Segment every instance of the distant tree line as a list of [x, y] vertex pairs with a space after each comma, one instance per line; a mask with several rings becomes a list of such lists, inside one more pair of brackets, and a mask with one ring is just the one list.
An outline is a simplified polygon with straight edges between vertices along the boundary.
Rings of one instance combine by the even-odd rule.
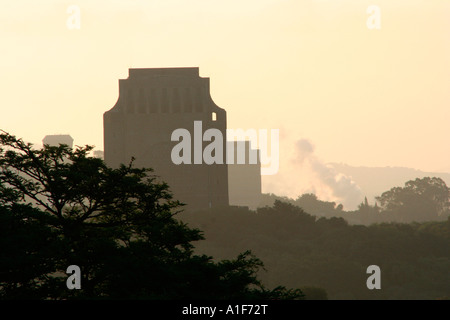
[[[216, 258], [225, 259], [231, 257], [245, 248], [249, 249], [263, 261], [267, 270], [260, 270], [258, 274], [265, 285], [280, 284], [284, 286], [301, 288], [307, 298], [325, 299], [450, 299], [450, 226], [450, 220], [407, 223], [393, 222], [375, 223], [367, 226], [359, 224], [351, 225], [342, 217], [320, 217], [311, 215], [300, 207], [280, 200], [275, 200], [271, 206], [262, 207], [254, 211], [241, 207], [217, 209], [212, 212], [192, 212], [183, 216], [183, 220], [192, 226], [199, 227], [205, 232], [206, 241], [197, 242], [195, 250], [199, 253], [214, 254]], [[381, 290], [369, 290], [365, 284], [369, 275], [365, 272], [370, 265], [378, 265], [381, 270]]]
[[433, 177], [427, 177], [406, 182], [404, 187], [395, 187], [383, 193], [379, 196], [375, 198], [375, 203], [371, 205], [366, 197], [356, 210], [346, 211], [342, 205], [335, 202], [324, 201], [319, 199], [315, 194], [304, 194], [295, 199], [277, 196], [273, 194], [264, 194], [260, 206], [272, 205], [275, 200], [279, 200], [290, 203], [302, 208], [307, 212], [318, 217], [342, 217], [351, 224], [361, 224], [368, 225], [373, 223], [390, 222], [400, 222], [404, 223], [432, 221], [445, 221], [450, 215], [450, 190], [441, 178]]

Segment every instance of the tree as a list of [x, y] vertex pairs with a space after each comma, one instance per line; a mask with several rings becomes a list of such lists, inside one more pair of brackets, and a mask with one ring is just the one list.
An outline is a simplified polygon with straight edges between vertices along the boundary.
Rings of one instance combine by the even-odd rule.
[[[101, 159], [88, 156], [93, 147], [87, 146], [73, 149], [64, 144], [57, 147], [45, 145], [42, 149], [34, 149], [32, 145], [3, 131], [0, 135], [0, 218], [4, 222], [0, 242], [6, 249], [1, 260], [10, 262], [0, 264], [0, 297], [7, 298], [29, 297], [43, 299], [87, 298], [152, 298], [156, 299], [209, 298], [221, 299], [236, 298], [270, 298], [291, 299], [303, 297], [300, 290], [288, 290], [281, 286], [268, 291], [256, 277], [258, 270], [263, 267], [262, 262], [249, 252], [244, 252], [234, 260], [214, 262], [211, 257], [194, 255], [192, 242], [204, 239], [200, 230], [191, 228], [173, 217], [181, 212], [182, 204], [174, 199], [167, 184], [158, 182], [151, 169], [133, 167], [133, 161], [116, 169], [108, 167]], [[70, 265], [78, 265], [81, 269], [82, 290], [67, 290], [65, 269]]]
[[300, 196], [295, 200], [294, 204], [302, 208], [307, 212], [314, 215], [321, 216], [332, 216], [341, 214], [343, 210], [343, 205], [338, 203], [338, 206], [335, 202], [331, 202], [319, 200], [315, 194], [305, 193]]
[[380, 205], [382, 210], [393, 215], [397, 216], [399, 220], [404, 222], [434, 220], [440, 217], [444, 217], [450, 211], [450, 190], [441, 178], [433, 177], [434, 178], [426, 177], [421, 179], [417, 179], [406, 182], [404, 187], [396, 187], [384, 192], [381, 196], [376, 198]]
[[325, 289], [317, 287], [311, 286], [306, 286], [301, 288], [302, 292], [306, 293], [305, 294], [306, 300], [328, 300], [328, 295]]
[[31, 299], [37, 294], [42, 292], [42, 287], [41, 282], [45, 280], [45, 275], [55, 270], [55, 264], [53, 254], [55, 251], [55, 236], [51, 229], [45, 225], [41, 224], [35, 217], [40, 214], [38, 210], [26, 205], [14, 204], [10, 206], [0, 206], [0, 297], [7, 297], [11, 299]]

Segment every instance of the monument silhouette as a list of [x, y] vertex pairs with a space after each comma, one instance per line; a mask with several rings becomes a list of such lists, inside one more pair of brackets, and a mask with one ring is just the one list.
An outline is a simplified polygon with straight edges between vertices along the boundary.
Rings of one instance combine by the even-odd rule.
[[[171, 160], [171, 150], [179, 142], [171, 141], [172, 132], [179, 128], [187, 129], [194, 138], [194, 121], [202, 121], [203, 131], [214, 127], [222, 132], [224, 147], [226, 143], [226, 111], [215, 104], [210, 95], [210, 85], [209, 78], [199, 77], [199, 67], [189, 68], [129, 68], [129, 78], [119, 80], [119, 97], [113, 108], [104, 113], [104, 160], [110, 167], [117, 167], [121, 164], [129, 164], [132, 157], [136, 159], [133, 164], [137, 167], [150, 167], [161, 180], [167, 182], [176, 199], [187, 204], [186, 209], [202, 209], [229, 205], [228, 186], [228, 171], [224, 152], [222, 164], [174, 164]], [[202, 142], [202, 151], [209, 142]], [[191, 155], [195, 153], [192, 146]]]

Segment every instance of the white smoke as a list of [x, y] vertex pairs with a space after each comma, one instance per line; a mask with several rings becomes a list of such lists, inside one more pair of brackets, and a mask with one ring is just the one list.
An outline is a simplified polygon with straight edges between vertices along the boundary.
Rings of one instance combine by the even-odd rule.
[[332, 201], [343, 205], [345, 210], [354, 210], [363, 201], [364, 196], [359, 187], [350, 177], [338, 172], [332, 167], [327, 165], [317, 157], [314, 146], [308, 139], [292, 140], [288, 138], [292, 136], [281, 131], [283, 135], [280, 140], [279, 158], [280, 162], [279, 172], [271, 176], [262, 176], [262, 188], [264, 193], [273, 193], [280, 196], [286, 196], [295, 199], [305, 193], [313, 193], [321, 200], [328, 201]]
[[305, 139], [301, 139], [296, 142], [296, 148], [298, 165], [308, 167], [315, 177], [312, 182], [313, 186], [317, 193], [316, 194], [319, 198], [324, 197], [336, 202], [342, 203], [347, 210], [355, 209], [361, 202], [364, 197], [361, 190], [357, 184], [353, 181], [351, 177], [345, 175], [337, 172], [334, 168], [323, 163], [314, 153], [314, 147], [311, 142]]

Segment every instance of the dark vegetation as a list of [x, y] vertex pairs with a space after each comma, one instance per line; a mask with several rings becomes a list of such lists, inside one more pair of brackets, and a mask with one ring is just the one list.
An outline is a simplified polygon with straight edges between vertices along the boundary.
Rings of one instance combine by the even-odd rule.
[[[4, 132], [0, 137], [1, 148], [0, 155], [0, 298], [5, 299], [254, 299], [298, 299], [303, 297], [302, 291], [277, 286], [270, 290], [263, 286], [256, 276], [259, 269], [263, 266], [261, 261], [246, 250], [231, 259], [215, 261], [210, 256], [194, 254], [192, 242], [203, 238], [199, 230], [190, 228], [174, 217], [181, 208], [179, 201], [173, 200], [166, 184], [157, 182], [148, 169], [136, 169], [131, 165], [113, 169], [106, 166], [103, 160], [86, 156], [92, 147], [81, 147], [73, 150], [64, 145], [57, 147], [44, 146], [40, 151]], [[81, 268], [81, 290], [69, 290], [66, 285], [66, 268], [74, 264]]]
[[[246, 208], [230, 207], [199, 212], [182, 212], [181, 204], [173, 199], [168, 186], [158, 182], [149, 169], [136, 169], [132, 164], [115, 169], [107, 167], [101, 159], [89, 157], [90, 146], [71, 150], [66, 146], [48, 147], [39, 150], [4, 132], [0, 137], [1, 150], [0, 155], [0, 299], [303, 299], [444, 299], [450, 297], [450, 243], [449, 190], [438, 178], [426, 178], [408, 182], [403, 188], [394, 188], [378, 197], [378, 204], [371, 206], [366, 200], [355, 212], [346, 212], [342, 206], [317, 199], [314, 195], [304, 195], [295, 200], [266, 195], [267, 205], [253, 211]], [[65, 269], [70, 265], [81, 266], [82, 290], [67, 290]], [[368, 290], [366, 268], [374, 264], [381, 268], [381, 290]]]
[[342, 217], [351, 224], [358, 224], [369, 225], [374, 223], [395, 222], [405, 223], [435, 221], [445, 221], [450, 215], [450, 190], [441, 178], [433, 177], [424, 177], [426, 178], [411, 180], [406, 182], [404, 187], [395, 187], [383, 193], [375, 199], [375, 203], [372, 206], [366, 198], [358, 207], [357, 210], [350, 211], [346, 211], [342, 205], [334, 202], [319, 200], [315, 194], [304, 194], [300, 196], [295, 200], [287, 197], [280, 197], [273, 194], [264, 194], [260, 206], [271, 206], [277, 200], [290, 203], [301, 208], [310, 214], [319, 217]]
[[[193, 212], [183, 216], [184, 221], [205, 231], [206, 240], [196, 245], [198, 252], [214, 253], [217, 258], [226, 258], [245, 248], [249, 249], [264, 261], [268, 271], [260, 273], [263, 283], [270, 285], [276, 283], [291, 287], [300, 287], [308, 299], [308, 292], [317, 299], [328, 296], [329, 299], [446, 299], [450, 297], [450, 219], [448, 215], [449, 192], [447, 186], [439, 178], [425, 178], [407, 182], [404, 188], [394, 188], [379, 197], [382, 206], [369, 206], [366, 200], [355, 212], [345, 212], [342, 207], [332, 202], [321, 201], [311, 194], [304, 195], [295, 200], [269, 195], [265, 199], [270, 205], [252, 211], [242, 207], [226, 208], [212, 212]], [[378, 265], [381, 269], [381, 290], [369, 290], [366, 285], [367, 277], [366, 270], [369, 265]], [[351, 224], [344, 217], [357, 222], [364, 218], [368, 221], [392, 221], [373, 223], [369, 225]], [[422, 221], [405, 223], [397, 221], [415, 221]], [[314, 216], [306, 212], [314, 212]]]

